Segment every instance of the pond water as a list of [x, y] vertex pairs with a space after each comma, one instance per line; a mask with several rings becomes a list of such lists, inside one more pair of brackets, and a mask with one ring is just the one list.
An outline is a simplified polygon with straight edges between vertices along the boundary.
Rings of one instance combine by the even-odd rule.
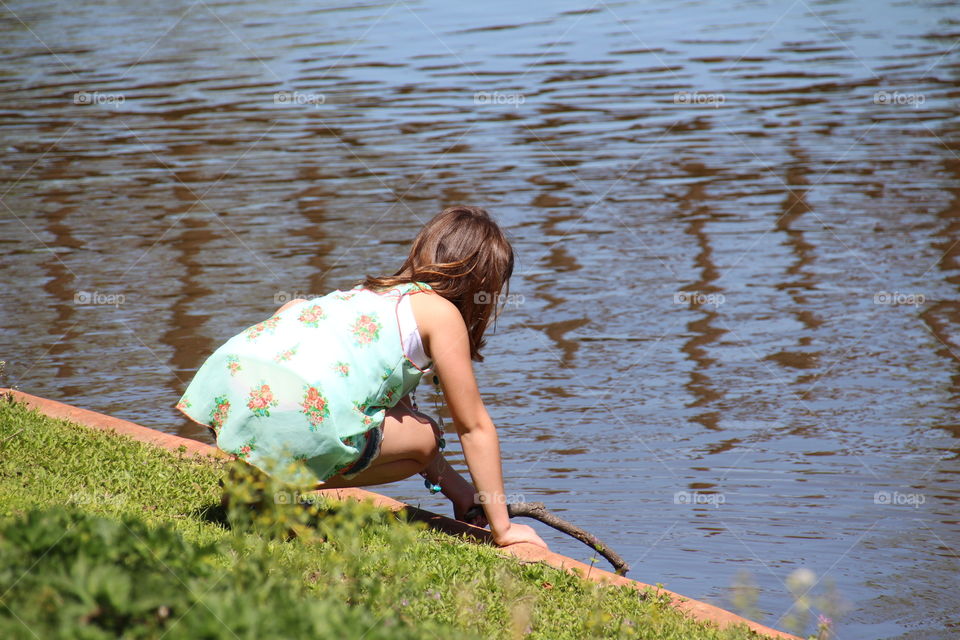
[[[476, 374], [501, 437], [508, 494], [538, 501], [603, 538], [632, 564], [632, 577], [727, 607], [741, 571], [760, 589], [757, 618], [783, 629], [792, 604], [787, 577], [802, 567], [816, 574], [812, 595], [849, 604], [837, 627], [839, 638], [956, 638], [960, 560], [960, 297], [960, 14], [957, 2], [856, 0], [505, 3], [260, 1], [87, 3], [13, 0], [0, 9], [0, 164], [2, 168], [0, 353], [8, 385], [210, 443], [172, 407], [195, 370], [218, 345], [289, 299], [350, 286], [364, 274], [395, 271], [419, 225], [447, 204], [486, 206], [509, 231], [520, 259], [510, 299]], [[376, 490], [447, 514], [417, 479]], [[553, 549], [589, 562], [587, 548], [537, 525]], [[449, 438], [453, 464], [465, 468], [455, 438]]]

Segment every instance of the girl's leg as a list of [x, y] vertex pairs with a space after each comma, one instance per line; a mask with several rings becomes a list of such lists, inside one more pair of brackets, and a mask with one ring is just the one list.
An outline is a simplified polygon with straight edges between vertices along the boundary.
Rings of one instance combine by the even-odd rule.
[[322, 489], [366, 486], [389, 483], [409, 477], [422, 471], [437, 457], [439, 452], [434, 423], [424, 415], [416, 412], [402, 402], [386, 412], [383, 427], [383, 435], [379, 454], [367, 469], [351, 479], [347, 479], [340, 475], [333, 476], [317, 487]]
[[474, 504], [475, 487], [450, 466], [438, 448], [439, 427], [427, 416], [412, 409], [406, 398], [386, 413], [380, 453], [367, 469], [349, 480], [338, 474], [317, 487], [323, 489], [367, 486], [394, 482], [424, 471], [430, 483], [439, 483], [443, 494], [452, 501], [458, 515]]
[[[455, 519], [464, 520], [465, 513], [472, 507], [479, 504], [474, 486], [454, 469], [450, 465], [444, 456], [440, 452], [425, 470], [427, 479], [432, 483], [439, 483], [443, 494], [452, 501]], [[486, 527], [487, 522], [484, 514], [469, 522], [480, 527]]]

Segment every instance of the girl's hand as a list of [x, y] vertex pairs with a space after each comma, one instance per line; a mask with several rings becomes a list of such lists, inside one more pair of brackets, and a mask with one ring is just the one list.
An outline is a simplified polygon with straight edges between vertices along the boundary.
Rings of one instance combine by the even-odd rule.
[[454, 513], [455, 519], [482, 528], [488, 527], [488, 522], [482, 508], [478, 503], [473, 503], [465, 505], [454, 504]]
[[[474, 487], [450, 468], [449, 472], [456, 475], [453, 480], [460, 479], [465, 491], [452, 493], [448, 495], [453, 505], [454, 515], [455, 519], [479, 527], [484, 528], [489, 525], [482, 507], [475, 499], [477, 495]], [[452, 484], [448, 484], [448, 489]], [[469, 492], [465, 490], [469, 488]]]
[[494, 531], [493, 536], [494, 543], [502, 547], [517, 543], [524, 542], [535, 544], [549, 550], [548, 546], [536, 532], [533, 528], [527, 525], [511, 523], [510, 527], [504, 532], [500, 534]]

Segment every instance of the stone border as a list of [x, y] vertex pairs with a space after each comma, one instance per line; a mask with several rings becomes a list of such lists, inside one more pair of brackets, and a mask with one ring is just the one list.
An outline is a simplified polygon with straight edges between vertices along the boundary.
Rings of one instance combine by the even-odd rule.
[[[802, 640], [796, 636], [767, 627], [710, 604], [687, 598], [671, 591], [650, 585], [592, 566], [528, 543], [519, 543], [498, 549], [501, 554], [514, 557], [523, 562], [542, 562], [598, 583], [633, 586], [639, 590], [652, 589], [671, 598], [673, 606], [699, 621], [711, 622], [721, 627], [744, 624], [757, 633], [772, 638], [791, 640]], [[154, 430], [128, 421], [25, 393], [14, 389], [0, 388], [0, 395], [19, 401], [49, 417], [63, 419], [92, 428], [119, 433], [140, 441], [150, 443], [172, 451], [185, 447], [186, 453], [229, 460], [234, 457], [211, 445]], [[491, 543], [489, 531], [444, 516], [420, 509], [380, 494], [357, 488], [321, 490], [317, 492], [340, 499], [369, 500], [378, 506], [398, 512], [404, 512], [411, 518], [425, 522], [429, 527], [455, 536], [465, 534], [480, 542]]]

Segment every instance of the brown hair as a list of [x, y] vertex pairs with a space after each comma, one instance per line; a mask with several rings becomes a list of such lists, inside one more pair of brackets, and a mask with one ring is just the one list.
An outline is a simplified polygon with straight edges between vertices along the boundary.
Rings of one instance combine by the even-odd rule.
[[468, 330], [471, 358], [476, 361], [483, 361], [480, 351], [485, 343], [483, 336], [491, 318], [497, 316], [495, 312], [501, 291], [506, 290], [515, 264], [512, 247], [503, 232], [483, 208], [460, 205], [446, 208], [427, 223], [414, 239], [408, 256], [399, 270], [391, 276], [375, 277], [367, 275], [362, 284], [367, 289], [382, 289], [412, 282], [423, 282], [430, 285], [435, 292], [453, 303], [461, 313]]

